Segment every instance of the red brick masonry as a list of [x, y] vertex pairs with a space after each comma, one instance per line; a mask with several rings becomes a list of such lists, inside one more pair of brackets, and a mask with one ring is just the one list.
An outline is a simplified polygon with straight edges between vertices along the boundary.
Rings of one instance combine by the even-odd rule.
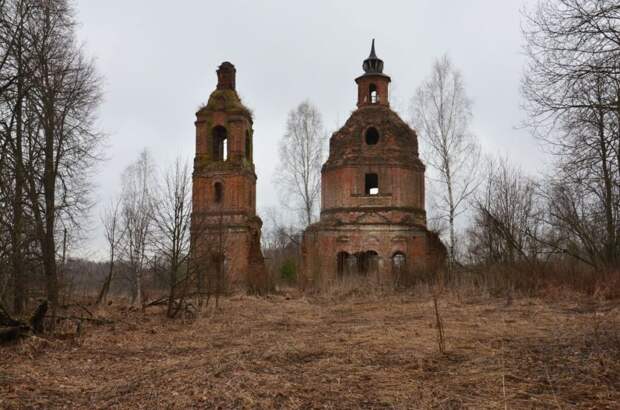
[[[355, 80], [358, 85], [358, 107], [340, 130], [330, 137], [329, 156], [322, 169], [322, 197], [320, 221], [308, 227], [303, 236], [303, 273], [306, 280], [314, 284], [340, 276], [353, 275], [371, 276], [379, 282], [392, 282], [405, 273], [410, 274], [416, 271], [434, 269], [445, 260], [445, 248], [437, 236], [426, 228], [424, 175], [425, 167], [419, 158], [417, 135], [389, 106], [388, 97], [389, 77], [381, 72], [370, 71]], [[373, 59], [374, 49], [369, 59]]]
[[256, 177], [252, 155], [253, 123], [251, 113], [242, 103], [235, 89], [235, 68], [231, 63], [223, 62], [218, 69], [218, 85], [209, 98], [208, 103], [196, 113], [196, 153], [194, 161], [193, 191], [192, 243], [196, 262], [206, 271], [213, 269], [215, 256], [223, 254], [225, 274], [228, 284], [254, 284], [256, 275], [264, 275], [264, 263], [260, 249], [260, 230], [263, 222], [256, 214]]

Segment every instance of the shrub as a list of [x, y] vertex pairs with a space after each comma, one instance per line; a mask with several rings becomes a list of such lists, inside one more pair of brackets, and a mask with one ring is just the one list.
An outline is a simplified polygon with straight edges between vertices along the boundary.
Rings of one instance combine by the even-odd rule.
[[296, 266], [295, 264], [292, 260], [288, 259], [280, 266], [280, 275], [281, 279], [286, 281], [289, 282], [293, 282], [295, 281], [297, 276], [296, 271]]

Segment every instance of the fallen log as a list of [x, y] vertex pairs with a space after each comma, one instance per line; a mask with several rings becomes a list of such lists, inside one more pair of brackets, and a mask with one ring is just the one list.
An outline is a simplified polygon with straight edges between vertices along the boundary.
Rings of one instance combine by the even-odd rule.
[[14, 327], [9, 327], [5, 329], [0, 329], [0, 344], [7, 343], [14, 341], [22, 337], [26, 337], [30, 332], [30, 326], [12, 326]]
[[0, 329], [0, 343], [6, 343], [14, 341], [22, 337], [29, 336], [31, 332], [37, 334], [43, 332], [43, 321], [48, 309], [48, 303], [45, 299], [37, 308], [27, 323], [19, 320], [13, 319], [4, 308], [0, 306], [0, 325], [8, 327], [5, 329]]
[[0, 326], [16, 327], [24, 324], [23, 323], [23, 322], [12, 319], [4, 307], [0, 304]]

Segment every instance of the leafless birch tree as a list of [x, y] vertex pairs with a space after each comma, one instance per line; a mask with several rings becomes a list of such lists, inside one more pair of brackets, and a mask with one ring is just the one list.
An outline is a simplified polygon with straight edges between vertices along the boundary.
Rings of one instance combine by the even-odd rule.
[[301, 214], [301, 221], [303, 225], [309, 225], [315, 220], [320, 202], [321, 169], [323, 158], [325, 139], [325, 133], [320, 112], [309, 101], [305, 101], [289, 113], [285, 134], [280, 141], [279, 148], [279, 164], [275, 178], [283, 204]]
[[122, 223], [126, 231], [123, 243], [123, 255], [130, 269], [130, 278], [132, 282], [132, 302], [140, 307], [143, 303], [143, 274], [146, 268], [147, 257], [152, 244], [154, 201], [153, 195], [154, 179], [154, 165], [148, 150], [143, 150], [136, 161], [126, 168], [122, 176]]
[[457, 254], [457, 242], [455, 220], [465, 209], [467, 199], [472, 195], [476, 186], [476, 174], [479, 155], [479, 148], [475, 138], [469, 128], [472, 115], [471, 110], [471, 100], [467, 97], [461, 74], [452, 64], [448, 57], [444, 56], [435, 62], [430, 75], [417, 90], [411, 104], [412, 123], [421, 137], [423, 159], [431, 168], [431, 180], [439, 185], [440, 193], [437, 212], [440, 217], [448, 220], [449, 228], [449, 258], [453, 263]]

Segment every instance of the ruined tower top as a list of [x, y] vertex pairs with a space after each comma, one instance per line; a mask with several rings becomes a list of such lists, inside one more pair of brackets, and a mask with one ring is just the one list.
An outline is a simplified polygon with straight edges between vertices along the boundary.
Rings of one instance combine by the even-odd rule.
[[374, 38], [372, 42], [370, 54], [368, 58], [364, 60], [363, 65], [364, 74], [355, 80], [358, 85], [358, 99], [357, 106], [360, 107], [368, 105], [377, 105], [388, 106], [388, 85], [391, 80], [389, 76], [383, 74], [384, 61], [377, 57], [375, 49]]
[[215, 113], [224, 113], [228, 116], [241, 115], [245, 117], [251, 124], [252, 120], [252, 115], [249, 109], [244, 106], [236, 91], [236, 68], [232, 63], [225, 61], [216, 69], [217, 77], [217, 84], [216, 88], [210, 95], [207, 104], [202, 106], [196, 114], [199, 120], [206, 120]]
[[235, 85], [236, 70], [233, 64], [227, 61], [226, 61], [221, 64], [217, 70], [218, 81], [217, 88], [218, 90], [227, 89], [235, 90]]
[[363, 69], [365, 73], [370, 74], [375, 73], [379, 73], [379, 74], [383, 72], [383, 61], [376, 56], [375, 47], [375, 39], [372, 40], [371, 51], [369, 56], [363, 63]]

